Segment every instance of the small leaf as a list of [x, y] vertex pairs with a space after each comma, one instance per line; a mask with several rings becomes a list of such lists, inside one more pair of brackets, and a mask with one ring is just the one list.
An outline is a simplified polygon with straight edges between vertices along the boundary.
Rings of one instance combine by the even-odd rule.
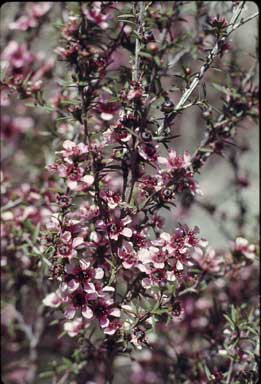
[[53, 372], [51, 371], [47, 371], [39, 373], [39, 378], [49, 378], [53, 376]]
[[123, 15], [119, 15], [118, 18], [134, 18], [134, 15], [132, 14], [121, 14]]
[[33, 244], [37, 241], [40, 231], [40, 222], [38, 223], [37, 224], [33, 232], [32, 239]]

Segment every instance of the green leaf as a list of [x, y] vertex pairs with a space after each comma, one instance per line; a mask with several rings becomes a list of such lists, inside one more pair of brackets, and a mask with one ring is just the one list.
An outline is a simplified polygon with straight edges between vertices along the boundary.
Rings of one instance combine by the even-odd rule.
[[151, 59], [152, 57], [152, 55], [150, 53], [146, 52], [140, 51], [139, 56]]
[[220, 85], [216, 83], [212, 83], [213, 88], [214, 88], [219, 91], [225, 94], [227, 94], [227, 91], [225, 87]]
[[37, 240], [40, 232], [40, 222], [38, 223], [37, 224], [33, 232], [32, 239], [33, 244], [36, 243]]
[[161, 67], [162, 63], [161, 65], [160, 59], [157, 55], [156, 57], [155, 55], [154, 60], [158, 67]]
[[211, 378], [211, 373], [208, 368], [206, 364], [204, 367], [204, 370], [209, 381]]
[[118, 18], [134, 18], [134, 15], [132, 14], [121, 14], [123, 15], [119, 15]]
[[229, 323], [230, 325], [232, 330], [235, 330], [235, 325], [233, 321], [228, 315], [224, 315], [224, 316]]
[[120, 19], [122, 20], [118, 20], [121, 22], [131, 24], [135, 26], [137, 26], [135, 25], [137, 24], [132, 21], [124, 19]]
[[39, 378], [49, 378], [53, 376], [53, 371], [47, 371], [39, 373]]
[[236, 323], [237, 316], [237, 312], [235, 307], [233, 306], [235, 305], [232, 305], [231, 310], [231, 318], [234, 323]]

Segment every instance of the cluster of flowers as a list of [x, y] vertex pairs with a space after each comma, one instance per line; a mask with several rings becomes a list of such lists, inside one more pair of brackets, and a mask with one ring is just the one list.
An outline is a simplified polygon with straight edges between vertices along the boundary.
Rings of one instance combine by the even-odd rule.
[[[107, 184], [98, 192], [103, 206], [82, 202], [78, 209], [71, 211], [73, 195], [86, 193], [90, 197], [95, 195], [94, 177], [90, 173], [90, 151], [87, 145], [81, 143], [77, 145], [67, 139], [63, 145], [63, 150], [58, 152], [59, 158], [55, 163], [48, 166], [48, 170], [64, 178], [68, 193], [57, 195], [57, 203], [61, 211], [54, 215], [51, 222], [47, 225], [49, 241], [55, 246], [53, 261], [52, 275], [60, 284], [57, 291], [48, 295], [44, 301], [45, 305], [56, 307], [65, 304], [64, 316], [70, 320], [74, 318], [76, 313], [81, 316], [64, 324], [64, 328], [71, 336], [75, 336], [84, 327], [89, 326], [91, 320], [98, 319], [105, 334], [113, 334], [122, 326], [121, 322], [113, 317], [120, 317], [120, 310], [115, 302], [115, 288], [108, 284], [110, 269], [110, 253], [115, 254], [117, 268], [131, 271], [132, 275], [141, 275], [140, 284], [140, 289], [158, 287], [162, 290], [168, 284], [181, 279], [185, 268], [189, 264], [192, 251], [200, 243], [198, 227], [191, 230], [185, 225], [177, 228], [173, 235], [162, 231], [157, 239], [151, 240], [149, 234], [149, 227], [141, 225], [143, 221], [136, 212], [130, 210], [128, 214], [123, 215], [126, 204], [123, 200], [120, 193], [109, 189]], [[161, 227], [163, 219], [155, 215], [151, 225]], [[184, 165], [184, 160], [180, 157], [177, 161], [178, 165]], [[107, 211], [104, 219], [101, 215], [101, 209]], [[175, 161], [172, 156], [173, 166], [175, 166]], [[108, 175], [106, 181], [109, 182]]]
[[[112, 335], [120, 328], [131, 328], [132, 342], [139, 344], [136, 334], [135, 316], [149, 321], [151, 315], [144, 310], [139, 314], [133, 309], [132, 296], [146, 298], [146, 291], [171, 316], [176, 317], [177, 309], [173, 304], [173, 290], [168, 291], [169, 286], [179, 288], [189, 275], [189, 267], [193, 265], [192, 252], [199, 247], [198, 254], [203, 254], [204, 247], [197, 226], [192, 231], [185, 225], [180, 225], [172, 234], [163, 231], [164, 219], [156, 212], [161, 208], [173, 204], [177, 194], [186, 190], [192, 195], [199, 194], [200, 190], [194, 178], [192, 159], [188, 151], [181, 155], [169, 147], [169, 132], [160, 133], [158, 122], [150, 119], [147, 112], [155, 100], [147, 91], [146, 81], [132, 80], [121, 90], [115, 102], [111, 96], [113, 91], [108, 92], [102, 89], [103, 82], [110, 87], [105, 75], [113, 53], [117, 46], [116, 41], [107, 52], [102, 45], [102, 31], [107, 29], [107, 23], [111, 16], [112, 7], [96, 2], [86, 10], [83, 6], [81, 18], [70, 17], [62, 30], [63, 46], [56, 51], [75, 71], [72, 77], [78, 87], [78, 103], [70, 107], [69, 111], [81, 127], [83, 138], [81, 143], [66, 139], [56, 161], [47, 167], [50, 173], [65, 181], [59, 185], [62, 191], [57, 197], [59, 212], [47, 228], [52, 235], [47, 235], [49, 244], [54, 248], [51, 276], [59, 282], [59, 289], [45, 298], [44, 304], [55, 307], [63, 306], [65, 318], [69, 320], [64, 325], [65, 331], [74, 336], [96, 319], [105, 333]], [[174, 107], [173, 102], [166, 96], [161, 108], [166, 123]], [[95, 30], [101, 44], [94, 46], [92, 40], [85, 39], [85, 33], [90, 37]], [[118, 295], [118, 287], [126, 284], [127, 291], [123, 298]], [[168, 154], [163, 157], [163, 144]], [[131, 293], [131, 280], [134, 285]]]
[[[37, 227], [39, 232], [40, 228], [39, 225], [46, 225], [50, 217], [55, 211], [53, 204], [53, 193], [49, 190], [52, 186], [52, 181], [47, 182], [39, 189], [27, 183], [23, 183], [18, 186], [14, 186], [12, 181], [6, 173], [1, 174], [1, 185], [2, 189], [1, 204], [1, 248], [3, 252], [1, 255], [1, 266], [3, 269], [3, 278], [6, 272], [16, 268], [19, 264], [19, 272], [22, 273], [27, 269], [31, 270], [37, 259], [29, 256], [30, 252], [38, 255], [45, 250], [41, 245], [37, 237], [34, 242], [29, 240], [33, 237], [33, 233]], [[18, 271], [14, 271], [16, 272], [18, 276]]]
[[[7, 96], [10, 91], [17, 91], [21, 98], [27, 98], [33, 95], [37, 95], [43, 88], [43, 80], [50, 77], [54, 66], [54, 62], [53, 58], [46, 59], [44, 53], [42, 52], [35, 53], [31, 50], [29, 41], [20, 43], [15, 40], [10, 40], [1, 53], [1, 67], [3, 75], [1, 99], [7, 100]], [[32, 7], [28, 7], [28, 12], [32, 14], [21, 16], [15, 23], [11, 24], [10, 28], [24, 30], [38, 26], [40, 28], [39, 24], [42, 17], [51, 9], [51, 3], [44, 3], [42, 4], [36, 4]]]

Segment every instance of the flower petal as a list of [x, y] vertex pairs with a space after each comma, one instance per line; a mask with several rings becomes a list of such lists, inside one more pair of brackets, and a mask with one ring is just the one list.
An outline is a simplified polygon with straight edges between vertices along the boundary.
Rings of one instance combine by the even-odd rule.
[[84, 239], [81, 237], [77, 237], [73, 239], [72, 246], [74, 248], [76, 248], [80, 245], [84, 243]]
[[100, 318], [99, 321], [101, 327], [104, 328], [108, 327], [110, 322], [109, 323], [109, 319], [106, 317], [104, 316]]
[[74, 306], [73, 305], [69, 305], [65, 310], [64, 312], [64, 316], [68, 319], [72, 319], [75, 315], [76, 314], [76, 310]]
[[82, 308], [82, 313], [83, 317], [88, 318], [86, 319], [91, 319], [93, 316], [93, 311], [87, 306], [83, 307]]
[[110, 315], [116, 317], [120, 317], [121, 313], [119, 308], [112, 308], [109, 312]]
[[129, 228], [124, 228], [121, 232], [122, 235], [129, 238], [130, 237], [132, 236], [132, 230]]
[[104, 272], [102, 268], [96, 268], [95, 271], [95, 279], [102, 279], [104, 275]]
[[43, 302], [43, 304], [47, 306], [56, 308], [57, 307], [62, 303], [62, 301], [59, 295], [55, 292], [53, 293], [51, 293], [44, 298], [42, 302]]
[[82, 177], [81, 180], [83, 182], [89, 186], [90, 186], [92, 185], [94, 181], [94, 177], [91, 175], [86, 175]]

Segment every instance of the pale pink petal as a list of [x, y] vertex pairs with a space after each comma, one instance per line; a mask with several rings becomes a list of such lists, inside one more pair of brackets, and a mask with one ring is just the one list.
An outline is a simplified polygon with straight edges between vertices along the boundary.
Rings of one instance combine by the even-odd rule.
[[94, 181], [94, 177], [91, 175], [86, 175], [82, 177], [81, 180], [83, 182], [89, 186], [90, 186], [92, 185]]
[[175, 272], [169, 271], [166, 272], [167, 278], [168, 281], [172, 281], [172, 282], [176, 280], [176, 277], [174, 273]]
[[100, 325], [103, 329], [104, 328], [108, 327], [110, 322], [109, 323], [109, 319], [106, 317], [102, 317], [99, 319]]
[[78, 182], [77, 181], [67, 180], [67, 184], [70, 189], [72, 190], [76, 190], [78, 186]]
[[133, 267], [133, 263], [129, 263], [124, 261], [122, 264], [125, 269], [129, 269]]
[[122, 235], [129, 238], [132, 236], [132, 230], [129, 228], [124, 228], [121, 232]]
[[143, 284], [141, 285], [145, 288], [150, 288], [151, 287], [151, 283], [149, 278], [144, 278], [141, 283]]
[[123, 218], [122, 221], [123, 225], [125, 226], [130, 223], [131, 223], [132, 220], [131, 220], [130, 216], [127, 216]]
[[95, 271], [95, 278], [98, 279], [102, 279], [104, 275], [104, 272], [102, 268], [96, 268]]
[[101, 113], [101, 118], [106, 121], [109, 121], [113, 119], [113, 114], [108, 113], [104, 112]]
[[113, 234], [110, 234], [110, 238], [117, 241], [119, 236], [118, 235], [117, 233]]
[[248, 245], [248, 243], [247, 239], [240, 237], [239, 236], [236, 240], [236, 246], [239, 247], [243, 247]]
[[180, 271], [184, 269], [183, 267], [183, 264], [178, 260], [176, 264], [176, 268], [179, 272]]
[[72, 305], [70, 305], [65, 309], [64, 314], [65, 318], [70, 319], [71, 319], [75, 316], [76, 312], [76, 310], [74, 306]]
[[74, 248], [76, 248], [80, 245], [84, 243], [84, 239], [81, 237], [77, 237], [73, 239], [72, 246]]
[[74, 274], [76, 269], [76, 266], [74, 262], [70, 262], [72, 263], [67, 263], [64, 268], [65, 272], [69, 274]]
[[102, 21], [99, 25], [101, 29], [105, 30], [106, 29], [107, 29], [109, 25], [106, 21]]
[[177, 154], [175, 150], [171, 149], [169, 152], [169, 157], [171, 160], [175, 160], [175, 159], [177, 156]]
[[115, 288], [110, 286], [106, 286], [101, 290], [104, 292], [114, 292], [115, 290]]
[[168, 161], [166, 158], [162, 157], [158, 157], [157, 161], [158, 161], [159, 164], [165, 165], [169, 162]]
[[70, 280], [67, 284], [68, 287], [70, 292], [72, 292], [79, 288], [80, 284], [80, 283], [74, 280]]
[[77, 335], [82, 328], [83, 324], [83, 322], [82, 318], [76, 318], [75, 320], [66, 322], [64, 324], [64, 331], [67, 332], [70, 337], [73, 337]]
[[152, 264], [156, 267], [155, 268], [163, 269], [165, 265], [164, 263], [159, 263], [155, 262]]
[[63, 148], [66, 150], [72, 150], [76, 145], [75, 143], [69, 140], [65, 140], [63, 144]]
[[58, 294], [54, 292], [47, 295], [43, 300], [43, 304], [50, 307], [54, 307], [54, 308], [59, 306], [62, 302], [61, 298]]
[[118, 308], [114, 308], [110, 310], [109, 313], [110, 315], [116, 317], [120, 317], [121, 313], [119, 309]]
[[137, 267], [141, 272], [143, 272], [147, 273], [148, 271], [148, 270], [145, 265], [141, 264], [138, 264]]
[[184, 166], [185, 168], [191, 165], [191, 155], [187, 152], [185, 152], [183, 157], [184, 159]]
[[151, 254], [148, 249], [143, 248], [139, 250], [137, 254], [139, 260], [143, 263], [147, 263], [151, 262]]
[[82, 313], [83, 317], [88, 318], [86, 319], [91, 319], [93, 316], [93, 311], [87, 306], [83, 307], [82, 308]]
[[61, 236], [61, 238], [62, 242], [67, 243], [71, 241], [71, 232], [67, 231], [65, 231]]
[[117, 329], [108, 327], [109, 328], [106, 328], [102, 331], [106, 334], [111, 335], [115, 334], [115, 333]]
[[88, 269], [90, 265], [90, 262], [83, 259], [80, 259], [79, 263], [82, 270], [84, 271]]
[[160, 234], [160, 238], [166, 241], [167, 242], [169, 242], [171, 239], [171, 235], [168, 233], [164, 232]]

